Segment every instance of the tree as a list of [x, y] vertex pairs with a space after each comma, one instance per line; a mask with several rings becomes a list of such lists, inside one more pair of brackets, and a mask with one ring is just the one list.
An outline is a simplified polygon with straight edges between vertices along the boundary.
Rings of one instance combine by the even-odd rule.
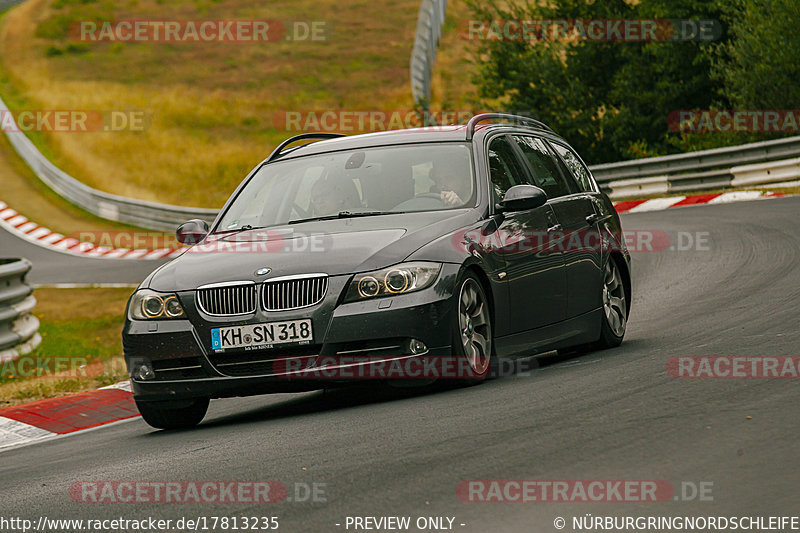
[[761, 109], [768, 110], [797, 109], [800, 104], [800, 40], [796, 38], [797, 23], [800, 18], [800, 4], [795, 0], [735, 0], [725, 21], [729, 22], [732, 40], [719, 48], [719, 54], [714, 64], [714, 74], [723, 84], [725, 97], [738, 109]]
[[[530, 110], [570, 141], [592, 164], [645, 155], [658, 155], [676, 150], [676, 141], [682, 135], [667, 128], [667, 116], [673, 111], [689, 109], [706, 109], [725, 100], [718, 81], [711, 77], [713, 46], [711, 42], [673, 41], [634, 42], [577, 40], [539, 41], [484, 40], [481, 44], [478, 82], [481, 96], [492, 99], [512, 110]], [[530, 20], [545, 19], [720, 19], [723, 10], [718, 0], [644, 0], [635, 4], [619, 0], [600, 2], [581, 0], [556, 0], [550, 7], [526, 3], [500, 7], [486, 1], [474, 0], [471, 5], [478, 19]]]

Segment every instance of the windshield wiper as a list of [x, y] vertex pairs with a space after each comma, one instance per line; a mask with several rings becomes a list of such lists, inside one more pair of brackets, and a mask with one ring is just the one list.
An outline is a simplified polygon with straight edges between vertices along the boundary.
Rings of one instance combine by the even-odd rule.
[[301, 219], [292, 220], [286, 223], [289, 224], [296, 224], [311, 221], [320, 221], [347, 218], [351, 218], [386, 215], [401, 214], [403, 212], [389, 211], [372, 211], [354, 212], [345, 210], [338, 213], [339, 214], [312, 217]]
[[229, 230], [225, 230], [214, 232], [214, 234], [223, 234], [226, 236], [234, 235], [242, 232], [247, 231], [261, 229], [265, 229], [267, 226], [260, 226], [256, 227], [246, 224], [241, 227]]

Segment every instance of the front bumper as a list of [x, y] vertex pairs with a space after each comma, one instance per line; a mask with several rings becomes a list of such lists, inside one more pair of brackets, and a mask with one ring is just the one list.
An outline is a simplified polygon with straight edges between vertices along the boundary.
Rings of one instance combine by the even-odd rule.
[[[412, 358], [426, 358], [452, 354], [451, 343], [452, 295], [459, 266], [445, 263], [434, 286], [419, 292], [345, 304], [339, 302], [351, 276], [331, 277], [329, 291], [323, 302], [313, 308], [282, 312], [256, 312], [253, 316], [237, 320], [216, 318], [203, 315], [194, 303], [194, 291], [178, 293], [188, 318], [179, 320], [143, 321], [127, 319], [123, 331], [123, 347], [135, 398], [141, 401], [155, 401], [204, 397], [213, 398], [311, 390], [362, 378], [380, 376], [381, 372], [371, 372], [363, 366], [384, 365], [390, 361], [406, 361]], [[211, 329], [222, 326], [252, 324], [306, 318], [311, 319], [314, 337], [311, 344], [249, 351], [237, 350], [218, 352], [211, 349]], [[153, 368], [152, 379], [142, 380], [136, 377], [134, 370], [145, 362]], [[408, 342], [412, 339], [422, 341], [428, 349], [420, 354], [411, 354]], [[325, 372], [307, 372], [317, 365], [324, 365]]]

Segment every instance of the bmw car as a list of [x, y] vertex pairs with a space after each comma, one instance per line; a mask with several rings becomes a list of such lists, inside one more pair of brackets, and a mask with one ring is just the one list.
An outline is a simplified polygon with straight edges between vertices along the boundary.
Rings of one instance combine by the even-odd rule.
[[493, 113], [474, 116], [468, 124], [351, 135], [305, 133], [286, 140], [245, 178], [210, 225], [198, 219], [180, 225], [177, 239], [190, 245], [183, 254], [152, 272], [129, 299], [122, 342], [135, 401], [145, 421], [158, 429], [196, 426], [206, 414], [210, 399], [316, 389], [345, 384], [364, 377], [390, 380], [453, 377], [472, 384], [487, 378], [499, 358], [557, 350], [569, 352], [610, 348], [622, 343], [631, 303], [630, 261], [616, 210], [576, 151], [545, 124], [529, 118]]

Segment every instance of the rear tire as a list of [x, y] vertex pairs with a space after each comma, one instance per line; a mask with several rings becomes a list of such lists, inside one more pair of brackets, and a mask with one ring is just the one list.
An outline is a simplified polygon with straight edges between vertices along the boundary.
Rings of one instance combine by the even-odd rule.
[[203, 398], [186, 402], [172, 401], [136, 401], [136, 405], [145, 422], [156, 429], [185, 429], [194, 427], [200, 423], [206, 414], [209, 404], [209, 399]]
[[474, 274], [467, 272], [457, 286], [455, 296], [452, 338], [453, 356], [466, 358], [466, 365], [458, 364], [458, 375], [463, 374], [462, 369], [466, 369], [471, 374], [458, 381], [462, 383], [473, 384], [482, 382], [489, 376], [491, 369], [493, 347], [493, 333], [488, 299], [481, 283]]

